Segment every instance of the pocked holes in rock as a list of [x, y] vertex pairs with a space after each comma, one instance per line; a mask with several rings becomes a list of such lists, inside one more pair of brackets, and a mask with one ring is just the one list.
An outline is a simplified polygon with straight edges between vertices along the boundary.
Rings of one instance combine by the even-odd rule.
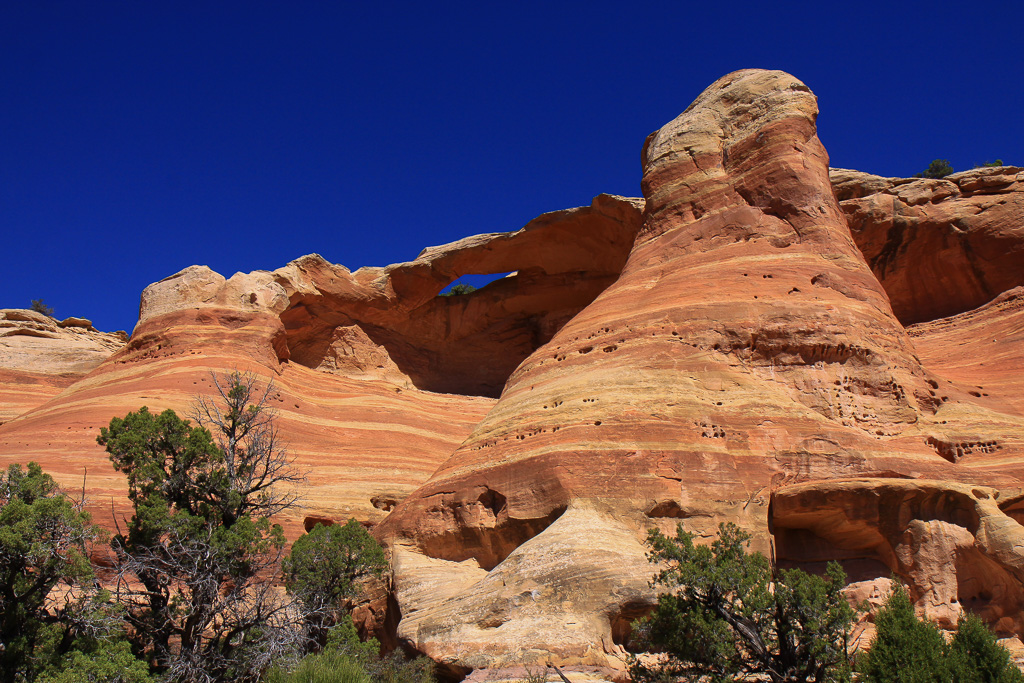
[[397, 504], [397, 498], [380, 496], [371, 497], [371, 503], [374, 508], [387, 512], [390, 512]]

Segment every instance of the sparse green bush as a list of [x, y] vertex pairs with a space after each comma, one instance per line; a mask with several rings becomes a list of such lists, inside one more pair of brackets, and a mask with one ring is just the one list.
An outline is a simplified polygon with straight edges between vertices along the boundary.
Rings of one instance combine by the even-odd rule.
[[97, 588], [89, 558], [89, 546], [98, 538], [99, 530], [91, 525], [80, 501], [74, 501], [61, 492], [55, 481], [33, 461], [25, 469], [15, 463], [0, 473], [0, 683], [32, 681], [39, 672], [60, 661], [84, 641], [112, 635], [121, 623], [108, 606], [109, 594]]
[[654, 583], [669, 590], [661, 594], [655, 612], [637, 626], [641, 638], [667, 657], [655, 665], [634, 659], [629, 668], [633, 680], [640, 683], [686, 680], [722, 683], [738, 680], [766, 680], [775, 683], [850, 681], [848, 637], [855, 614], [841, 592], [846, 580], [838, 564], [830, 563], [825, 579], [799, 570], [776, 570], [762, 554], [748, 552], [749, 536], [732, 523], [720, 525], [718, 538], [709, 546], [698, 546], [679, 524], [675, 540], [655, 530], [649, 534], [650, 560], [663, 566]]
[[862, 680], [866, 683], [941, 683], [949, 680], [949, 672], [945, 656], [945, 642], [940, 632], [933, 624], [919, 620], [916, 616], [913, 605], [905, 589], [897, 586], [876, 616], [876, 636], [860, 667], [864, 676]]
[[954, 171], [953, 167], [949, 164], [948, 160], [942, 159], [934, 159], [926, 170], [913, 176], [919, 178], [926, 178], [937, 179], [942, 178], [953, 173]]
[[981, 683], [1024, 683], [1024, 675], [1011, 661], [1007, 650], [998, 643], [996, 638], [978, 616], [971, 614], [958, 621], [957, 632], [948, 649], [949, 663], [953, 681], [969, 681]]
[[1008, 651], [999, 645], [994, 635], [976, 615], [968, 615], [959, 621], [956, 635], [948, 645], [939, 630], [931, 623], [918, 619], [906, 590], [898, 585], [876, 617], [877, 632], [869, 650], [858, 666], [864, 683], [1024, 683], [1024, 677], [1010, 659]]
[[344, 525], [315, 525], [311, 531], [296, 540], [288, 557], [283, 560], [282, 567], [287, 590], [303, 604], [309, 636], [318, 648], [324, 646], [328, 631], [335, 625], [339, 624], [350, 608], [349, 602], [356, 594], [363, 579], [381, 576], [388, 565], [382, 548], [358, 521], [351, 519]]
[[1004, 165], [1003, 161], [1000, 159], [996, 159], [995, 161], [989, 162], [987, 161], [975, 167], [976, 168], [996, 167], [1000, 167]]
[[382, 658], [378, 654], [380, 647], [377, 639], [371, 638], [365, 642], [360, 642], [357, 631], [350, 617], [346, 615], [339, 623], [330, 629], [327, 640], [327, 646], [320, 652], [308, 655], [299, 662], [295, 669], [289, 672], [277, 666], [269, 672], [265, 683], [434, 683], [433, 664], [426, 656], [407, 661], [398, 651]]
[[372, 683], [371, 679], [358, 660], [337, 650], [329, 649], [322, 652], [309, 655], [302, 659], [294, 671], [286, 672], [279, 668], [271, 669], [265, 679], [266, 683]]
[[151, 676], [147, 665], [133, 655], [127, 641], [123, 640], [108, 641], [104, 640], [97, 642], [86, 650], [77, 650], [62, 660], [59, 666], [48, 670], [36, 679], [36, 683], [152, 683], [155, 679]]
[[472, 286], [472, 285], [460, 283], [451, 287], [449, 291], [441, 294], [443, 296], [456, 296], [465, 295], [470, 293], [476, 291], [476, 287]]
[[46, 305], [42, 299], [33, 299], [31, 302], [31, 310], [50, 317], [54, 317], [54, 309]]

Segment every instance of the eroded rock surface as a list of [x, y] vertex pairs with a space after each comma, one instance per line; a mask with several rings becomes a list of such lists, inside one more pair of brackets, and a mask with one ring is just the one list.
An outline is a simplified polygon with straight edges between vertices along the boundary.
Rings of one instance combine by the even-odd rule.
[[954, 315], [979, 307], [1010, 288], [1024, 285], [1024, 169], [1009, 166], [972, 169], [940, 179], [888, 178], [842, 169], [833, 169], [830, 177], [854, 238], [890, 298], [894, 312], [905, 325]]
[[[197, 393], [211, 393], [210, 370], [249, 369], [278, 388], [273, 400], [281, 433], [299, 468], [309, 472], [301, 507], [283, 519], [290, 537], [296, 537], [308, 518], [379, 520], [444, 461], [489, 409], [512, 369], [616, 278], [642, 221], [638, 200], [601, 195], [588, 207], [545, 214], [516, 232], [483, 235], [428, 249], [412, 262], [351, 272], [316, 255], [305, 256], [273, 272], [238, 273], [228, 279], [204, 266], [193, 266], [148, 287], [141, 297], [140, 320], [126, 346], [110, 357], [57, 398], [0, 427], [0, 459], [5, 462], [37, 460], [67, 486], [79, 487], [87, 468], [86, 489], [96, 521], [110, 523], [111, 498], [118, 516], [128, 514], [123, 481], [112, 469], [94, 438], [110, 419], [146, 405], [153, 411], [171, 408], [184, 415]], [[502, 273], [515, 272], [471, 294], [454, 297], [436, 296], [447, 284], [467, 273]]]
[[[975, 401], [924, 366], [851, 236], [830, 184], [827, 156], [815, 133], [816, 99], [804, 84], [783, 72], [751, 70], [732, 73], [709, 87], [683, 114], [649, 137], [644, 149], [644, 224], [619, 279], [516, 369], [497, 403], [461, 446], [419, 490], [406, 499], [378, 529], [400, 557], [394, 568], [403, 620], [398, 634], [452, 670], [507, 665], [508, 660], [539, 661], [548, 653], [563, 663], [622, 667], [614, 636], [615, 621], [651, 598], [637, 593], [610, 599], [608, 585], [635, 585], [648, 577], [640, 545], [619, 544], [616, 577], [601, 575], [608, 552], [599, 544], [575, 548], [574, 606], [558, 618], [558, 595], [538, 595], [530, 609], [553, 616], [540, 622], [516, 610], [481, 627], [477, 597], [496, 584], [510, 596], [524, 595], [546, 571], [550, 557], [542, 540], [568, 514], [588, 516], [598, 538], [603, 519], [615, 519], [639, 539], [651, 524], [669, 530], [678, 522], [710, 538], [720, 521], [731, 520], [753, 532], [761, 549], [767, 549], [771, 493], [789, 485], [839, 477], [913, 477], [1017, 487], [1024, 453], [1024, 421]], [[603, 615], [574, 632], [579, 611]], [[967, 452], [954, 446], [969, 441], [988, 445]], [[451, 579], [442, 587], [429, 576]]]
[[97, 331], [88, 320], [81, 318], [69, 318], [59, 321], [35, 311], [23, 309], [0, 309], [0, 425], [45, 402], [88, 373], [123, 346], [127, 338], [123, 332], [107, 333]]
[[1017, 287], [1003, 293], [982, 307], [957, 315], [911, 326], [908, 329], [922, 362], [949, 380], [955, 381], [979, 403], [991, 405], [995, 409], [1024, 416], [1024, 287]]
[[1020, 634], [1024, 625], [1021, 614], [1024, 596], [1024, 527], [1003, 510], [1019, 507], [1021, 495], [1001, 495], [996, 489], [941, 481], [894, 479], [860, 479], [839, 481], [819, 481], [785, 487], [774, 492], [772, 516], [779, 560], [803, 564], [840, 559], [855, 582], [897, 575], [905, 580], [923, 615], [947, 630], [953, 630], [964, 608], [983, 616], [1003, 637]]

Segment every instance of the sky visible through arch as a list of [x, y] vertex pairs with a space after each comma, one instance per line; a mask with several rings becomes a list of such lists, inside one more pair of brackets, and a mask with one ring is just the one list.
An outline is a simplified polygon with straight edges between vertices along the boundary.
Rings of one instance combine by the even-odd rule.
[[819, 134], [834, 165], [888, 175], [912, 175], [942, 157], [960, 171], [996, 158], [1024, 166], [1024, 6], [1019, 3], [871, 2], [854, 3], [528, 2], [505, 3], [188, 2], [34, 0], [0, 3], [0, 212], [5, 255], [0, 307], [23, 307], [41, 297], [61, 316], [87, 316], [100, 330], [133, 329], [143, 287], [196, 263], [225, 274], [275, 268], [312, 251], [350, 268], [412, 260], [423, 248], [479, 233], [516, 230], [541, 213], [587, 204], [596, 193], [640, 195], [640, 149], [646, 135], [675, 117], [710, 83], [732, 70], [753, 67], [784, 69], [804, 81], [820, 98]]

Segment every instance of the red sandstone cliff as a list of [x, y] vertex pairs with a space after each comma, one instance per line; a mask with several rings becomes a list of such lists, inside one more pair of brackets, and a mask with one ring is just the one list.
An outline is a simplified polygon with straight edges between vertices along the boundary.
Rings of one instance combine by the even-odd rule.
[[[415, 261], [353, 272], [311, 254], [273, 272], [238, 273], [229, 279], [196, 265], [148, 287], [143, 294], [139, 322], [126, 346], [94, 356], [71, 387], [47, 402], [56, 390], [31, 404], [25, 397], [13, 411], [23, 414], [0, 427], [0, 463], [37, 460], [64, 485], [79, 487], [87, 468], [86, 490], [96, 521], [109, 523], [111, 501], [119, 514], [127, 514], [123, 480], [110, 466], [94, 438], [110, 419], [146, 405], [154, 411], [170, 408], [184, 414], [196, 394], [211, 391], [209, 372], [239, 367], [275, 383], [278, 424], [299, 469], [309, 472], [300, 507], [284, 520], [290, 538], [300, 533], [304, 516], [377, 520], [433, 472], [482, 418], [513, 369], [618, 276], [640, 224], [640, 210], [635, 201], [601, 194], [591, 206], [545, 214], [516, 232], [482, 235], [426, 250]], [[463, 274], [516, 272], [466, 296], [439, 297], [438, 292]]]
[[942, 179], [888, 178], [840, 169], [831, 170], [832, 183], [857, 244], [890, 297], [895, 314], [905, 324], [927, 321], [977, 308], [1008, 289], [1024, 285], [1024, 169], [1008, 166], [976, 169], [954, 174]]
[[[670, 531], [678, 521], [708, 538], [723, 519], [752, 530], [762, 550], [773, 540], [780, 561], [813, 569], [829, 558], [843, 561], [857, 592], [894, 573], [908, 582], [921, 610], [947, 624], [966, 605], [1006, 634], [1024, 634], [1024, 482], [1024, 304], [1024, 211], [1020, 168], [980, 169], [939, 181], [887, 179], [833, 168], [816, 134], [817, 100], [804, 84], [783, 72], [747, 70], [722, 77], [644, 145], [643, 200], [599, 195], [590, 206], [546, 214], [516, 232], [481, 235], [424, 250], [414, 261], [353, 272], [310, 254], [275, 271], [223, 276], [195, 265], [145, 289], [138, 326], [127, 343], [66, 321], [64, 327], [31, 312], [5, 311], [0, 330], [0, 464], [35, 459], [67, 486], [85, 485], [97, 522], [127, 512], [123, 484], [94, 440], [100, 426], [142, 405], [184, 411], [196, 394], [209, 392], [209, 372], [239, 367], [275, 383], [280, 430], [307, 479], [301, 507], [282, 520], [293, 539], [307, 516], [371, 520], [391, 551], [399, 636], [453, 672], [543, 662], [621, 668], [630, 621], [652, 604], [642, 538], [651, 525]], [[467, 296], [439, 297], [437, 292], [464, 274], [513, 273]]]
[[[640, 538], [649, 525], [671, 528], [679, 521], [706, 536], [727, 518], [754, 532], [763, 549], [774, 532], [782, 561], [801, 564], [840, 558], [856, 581], [899, 574], [940, 617], [957, 598], [1016, 631], [1017, 589], [992, 597], [978, 577], [998, 577], [1002, 586], [1018, 586], [1020, 560], [1012, 549], [1024, 539], [1024, 531], [992, 501], [996, 489], [1015, 492], [1024, 473], [1024, 420], [983, 401], [924, 365], [851, 235], [829, 181], [828, 158], [815, 134], [816, 99], [804, 84], [781, 72], [741, 71], [718, 80], [676, 119], [649, 137], [644, 149], [645, 223], [618, 280], [518, 367], [489, 413], [431, 479], [395, 509], [378, 531], [393, 547], [396, 597], [403, 613], [398, 635], [455, 671], [542, 661], [553, 652], [564, 663], [620, 666], [623, 625], [651, 599]], [[897, 518], [861, 514], [863, 496], [892, 488]], [[948, 514], [942, 501], [958, 496], [963, 515]], [[943, 550], [953, 552], [954, 566], [937, 569]], [[935, 588], [934, 573], [947, 577], [942, 589]], [[918, 549], [931, 563], [913, 564]]]

